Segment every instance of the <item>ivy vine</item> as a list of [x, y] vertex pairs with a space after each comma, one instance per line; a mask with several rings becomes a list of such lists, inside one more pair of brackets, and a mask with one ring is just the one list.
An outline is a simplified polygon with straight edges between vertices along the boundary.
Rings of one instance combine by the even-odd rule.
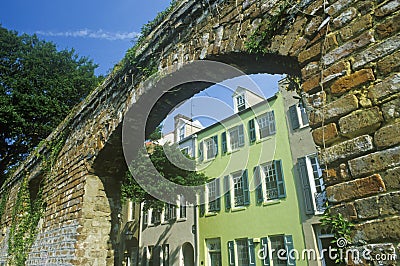
[[31, 199], [29, 188], [29, 179], [27, 175], [22, 181], [19, 189], [12, 213], [12, 222], [10, 230], [10, 236], [8, 240], [8, 247], [9, 261], [11, 265], [25, 265], [28, 256], [28, 252], [36, 237], [38, 232], [37, 226], [44, 212], [44, 202], [42, 198], [42, 192], [41, 185], [35, 199]]
[[3, 215], [5, 212], [6, 207], [9, 193], [9, 191], [10, 190], [6, 189], [2, 192], [0, 203], [0, 220], [3, 220], [1, 219]]
[[273, 36], [285, 26], [286, 22], [285, 15], [290, 2], [285, 1], [278, 9], [274, 14], [266, 17], [263, 21], [250, 36], [245, 43], [245, 47], [248, 52], [253, 53], [257, 53], [264, 54], [268, 52], [267, 49], [268, 46], [271, 42]]
[[[336, 215], [331, 214], [328, 208], [320, 220], [322, 228], [323, 228], [328, 232], [332, 234], [334, 239], [330, 242], [333, 244], [337, 244], [341, 243], [341, 245], [338, 245], [339, 253], [344, 254], [343, 250], [346, 249], [346, 245], [351, 245], [351, 235], [354, 224], [349, 221], [340, 213]], [[338, 258], [335, 263], [341, 263], [343, 258]]]

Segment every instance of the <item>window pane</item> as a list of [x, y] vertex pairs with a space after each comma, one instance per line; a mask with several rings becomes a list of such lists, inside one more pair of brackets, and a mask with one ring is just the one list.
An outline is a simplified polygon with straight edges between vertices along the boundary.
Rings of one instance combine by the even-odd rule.
[[284, 242], [284, 238], [283, 235], [281, 236], [272, 236], [270, 237], [271, 245], [271, 250], [275, 250], [272, 254], [273, 265], [279, 265], [286, 266], [287, 264], [287, 260], [280, 260], [278, 257], [278, 251], [280, 255], [280, 257], [284, 257], [287, 255], [283, 252], [279, 250], [284, 250], [286, 251]]
[[237, 246], [238, 265], [241, 266], [248, 266], [249, 264], [249, 252], [247, 239], [242, 239], [240, 240], [236, 240]]
[[235, 150], [235, 149], [239, 148], [239, 132], [237, 126], [229, 131], [230, 141], [231, 150]]
[[209, 209], [207, 210], [211, 211], [215, 211], [217, 209], [216, 192], [216, 185], [215, 180], [207, 184], [208, 189], [208, 193]]
[[205, 141], [206, 145], [206, 155], [207, 159], [210, 159], [215, 157], [215, 152], [216, 154], [214, 140], [211, 138], [210, 138]]
[[243, 186], [243, 182], [242, 173], [235, 173], [237, 174], [233, 174], [234, 190], [234, 206], [243, 206], [244, 204], [244, 197]]
[[266, 193], [267, 199], [274, 199], [278, 198], [277, 176], [275, 166], [272, 162], [267, 164], [262, 167], [263, 170], [265, 175], [265, 179]]
[[180, 218], [186, 218], [186, 201], [183, 195], [181, 195], [180, 198], [180, 208], [179, 210], [180, 214]]
[[274, 115], [273, 111], [271, 111], [257, 118], [257, 120], [259, 127], [260, 138], [264, 138], [268, 136], [272, 135], [276, 132]]

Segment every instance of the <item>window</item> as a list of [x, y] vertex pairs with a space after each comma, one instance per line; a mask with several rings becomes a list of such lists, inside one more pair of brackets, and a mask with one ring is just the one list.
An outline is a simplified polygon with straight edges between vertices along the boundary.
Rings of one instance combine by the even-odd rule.
[[247, 266], [251, 266], [256, 265], [255, 258], [254, 244], [252, 239], [244, 238], [246, 239], [238, 239], [234, 241], [228, 241], [228, 253], [229, 265]]
[[176, 219], [176, 206], [171, 204], [166, 203], [165, 205], [164, 214], [164, 222], [168, 222], [167, 221]]
[[184, 155], [189, 155], [189, 147], [184, 147], [186, 148], [182, 148], [181, 151]]
[[236, 240], [237, 247], [238, 261], [238, 265], [241, 266], [245, 266], [249, 265], [249, 259], [248, 244], [247, 239]]
[[185, 125], [182, 125], [179, 129], [179, 141], [185, 138]]
[[148, 222], [149, 218], [149, 210], [143, 210], [143, 226], [147, 226], [149, 221]]
[[128, 203], [128, 221], [133, 221], [135, 218], [135, 203], [131, 200], [129, 200]]
[[161, 211], [159, 210], [152, 210], [151, 221], [152, 224], [159, 224], [161, 221]]
[[229, 130], [229, 137], [230, 149], [231, 151], [235, 150], [244, 145], [244, 134], [243, 125], [239, 125]]
[[180, 199], [179, 200], [180, 204], [179, 209], [179, 218], [186, 218], [186, 209], [187, 203], [185, 197], [182, 195], [180, 195]]
[[289, 112], [291, 123], [292, 129], [296, 129], [301, 128], [308, 126], [309, 123], [308, 116], [305, 109], [303, 104], [301, 100], [298, 104], [293, 105], [289, 107]]
[[205, 140], [206, 159], [211, 159], [215, 157], [216, 157], [218, 150], [218, 137], [216, 136], [214, 136]]
[[324, 212], [326, 207], [325, 206], [327, 199], [324, 182], [322, 175], [322, 171], [319, 164], [317, 154], [313, 154], [308, 156], [304, 157], [298, 159], [297, 167], [302, 184], [303, 188], [303, 194], [305, 203], [306, 213], [309, 214], [320, 214]]
[[274, 135], [276, 132], [275, 120], [273, 111], [271, 111], [261, 116], [257, 117], [257, 119], [259, 130], [259, 135], [260, 139], [264, 138], [268, 136]]
[[256, 167], [254, 170], [256, 193], [258, 203], [281, 198], [283, 198], [286, 196], [285, 191], [284, 179], [283, 175], [282, 164], [281, 160], [274, 160], [276, 161], [269, 162]]
[[162, 245], [163, 259], [163, 266], [169, 266], [169, 244], [164, 244]]
[[[226, 209], [232, 208], [230, 206], [237, 207], [244, 206], [250, 204], [250, 199], [248, 183], [248, 174], [246, 170], [233, 173], [230, 175], [224, 177], [224, 191], [226, 191], [225, 196], [225, 205]], [[233, 202], [230, 201], [233, 199]]]
[[[318, 255], [322, 255], [321, 258], [321, 262], [322, 266], [333, 266], [337, 265], [333, 259], [329, 257], [329, 252], [325, 252], [330, 250], [331, 249], [338, 249], [338, 246], [336, 245], [336, 241], [334, 241], [334, 235], [323, 230], [320, 226], [316, 226], [315, 229], [316, 234], [317, 238], [319, 253]], [[326, 251], [322, 253], [323, 250]]]
[[220, 197], [219, 199], [220, 194], [220, 190], [219, 179], [215, 179], [208, 183], [207, 182], [207, 187], [208, 205], [208, 212], [215, 212], [220, 210]]
[[214, 239], [206, 239], [206, 244], [208, 251], [208, 265], [213, 266], [222, 266], [221, 251], [221, 245], [219, 237]]
[[262, 265], [279, 266], [284, 266], [295, 265], [295, 260], [293, 252], [290, 252], [294, 249], [292, 235], [274, 235], [267, 237], [261, 238], [261, 245], [260, 249], [262, 250], [261, 257]]
[[242, 110], [246, 109], [245, 101], [245, 97], [243, 93], [242, 95], [240, 95], [236, 96], [236, 104], [238, 112], [242, 111]]

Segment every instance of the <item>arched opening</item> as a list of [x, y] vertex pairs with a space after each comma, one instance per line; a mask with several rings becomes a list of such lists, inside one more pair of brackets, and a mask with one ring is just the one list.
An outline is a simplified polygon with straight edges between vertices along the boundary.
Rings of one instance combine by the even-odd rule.
[[[194, 69], [188, 65], [163, 74], [153, 80], [144, 83], [138, 90], [139, 95], [124, 118], [130, 121], [130, 126], [126, 127], [120, 124], [96, 158], [94, 165], [95, 174], [102, 180], [111, 207], [111, 232], [121, 230], [118, 219], [120, 200], [120, 181], [127, 170], [126, 161], [131, 161], [140, 146], [143, 146], [143, 141], [166, 117], [176, 106], [197, 93], [204, 90], [214, 84], [246, 74], [266, 73], [271, 74], [288, 74], [294, 76], [300, 76], [300, 70], [296, 59], [275, 55], [251, 55], [243, 53], [237, 53], [209, 59], [228, 63], [232, 68], [237, 67], [235, 71], [227, 72], [222, 69], [210, 70], [207, 65]], [[194, 250], [192, 245], [185, 245], [187, 257], [194, 261]], [[110, 233], [114, 250], [119, 249], [121, 245]], [[128, 145], [129, 154], [124, 152], [121, 144]], [[177, 84], [176, 76], [183, 77], [183, 82]], [[189, 195], [185, 195], [189, 202], [193, 202]], [[116, 263], [123, 258], [115, 258]], [[207, 63], [212, 61], [202, 60]], [[198, 73], [202, 73], [199, 79]], [[142, 140], [137, 142], [131, 140]]]
[[139, 252], [138, 239], [135, 237], [134, 237], [130, 239], [126, 239], [124, 245], [125, 245], [124, 256], [124, 260], [123, 258], [124, 264], [126, 266], [135, 266], [139, 265], [138, 256], [139, 258]]
[[194, 266], [194, 249], [191, 243], [190, 243], [187, 242], [182, 245], [182, 256], [183, 266]]

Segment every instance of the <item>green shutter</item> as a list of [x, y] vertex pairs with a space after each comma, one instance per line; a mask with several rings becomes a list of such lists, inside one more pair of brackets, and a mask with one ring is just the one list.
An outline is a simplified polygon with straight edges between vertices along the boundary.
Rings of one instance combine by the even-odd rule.
[[246, 168], [242, 174], [242, 179], [243, 191], [244, 201], [244, 205], [250, 205], [250, 196], [248, 180], [248, 172]]
[[235, 256], [234, 245], [234, 241], [228, 241], [228, 265], [235, 265]]
[[199, 144], [198, 151], [199, 149], [199, 161], [203, 161], [204, 159], [203, 146], [203, 142], [202, 140]]
[[268, 238], [266, 237], [262, 238], [261, 239], [261, 245], [260, 249], [263, 249], [262, 258], [262, 265], [267, 266], [271, 265], [270, 264], [269, 256], [268, 245]]
[[297, 168], [300, 179], [302, 184], [304, 200], [305, 204], [305, 210], [306, 214], [314, 214], [313, 200], [312, 195], [309, 178], [307, 168], [306, 161], [306, 157], [302, 157], [298, 159]]
[[200, 207], [200, 216], [204, 216], [205, 212], [205, 191], [201, 191], [200, 194], [200, 203], [199, 201]]
[[226, 132], [223, 132], [221, 135], [221, 142], [222, 150], [222, 154], [225, 154], [227, 151], [227, 143]]
[[276, 132], [276, 127], [275, 120], [274, 111], [270, 111], [268, 116], [267, 116], [269, 121], [268, 125], [269, 129], [269, 134], [267, 135], [274, 135]]
[[239, 146], [244, 146], [245, 143], [244, 138], [244, 129], [243, 125], [239, 125], [238, 128], [238, 134], [239, 142]]
[[254, 119], [250, 119], [252, 120], [249, 120], [248, 124], [249, 130], [249, 135], [250, 143], [254, 143], [256, 140], [256, 133]]
[[221, 203], [220, 204], [221, 199], [220, 194], [220, 178], [218, 178], [213, 181], [216, 182], [216, 196], [217, 198], [215, 200], [216, 204], [215, 205], [215, 211], [220, 211], [220, 207]]
[[293, 239], [291, 235], [285, 235], [284, 238], [286, 250], [287, 260], [287, 264], [288, 266], [292, 266], [296, 265], [295, 259], [296, 256], [294, 252], [292, 251], [294, 250]]
[[254, 266], [256, 265], [255, 258], [255, 251], [254, 246], [253, 239], [248, 239], [249, 258], [249, 266]]
[[217, 156], [218, 152], [218, 136], [216, 135], [212, 137], [214, 142], [215, 150], [215, 154], [213, 155]]
[[256, 166], [253, 171], [254, 179], [254, 186], [256, 189], [256, 195], [257, 203], [262, 203], [264, 200], [263, 190], [262, 186], [261, 173], [261, 166]]
[[282, 161], [280, 160], [275, 160], [274, 162], [277, 175], [277, 180], [278, 194], [278, 198], [285, 198], [286, 196], [284, 181], [284, 178], [282, 166]]
[[300, 123], [299, 122], [297, 113], [297, 109], [296, 105], [293, 105], [289, 107], [289, 112], [290, 118], [292, 129], [296, 129], [300, 127]]
[[230, 189], [230, 177], [229, 175], [224, 177], [224, 181], [225, 203], [225, 207], [226, 209], [230, 209], [231, 208], [231, 204]]

